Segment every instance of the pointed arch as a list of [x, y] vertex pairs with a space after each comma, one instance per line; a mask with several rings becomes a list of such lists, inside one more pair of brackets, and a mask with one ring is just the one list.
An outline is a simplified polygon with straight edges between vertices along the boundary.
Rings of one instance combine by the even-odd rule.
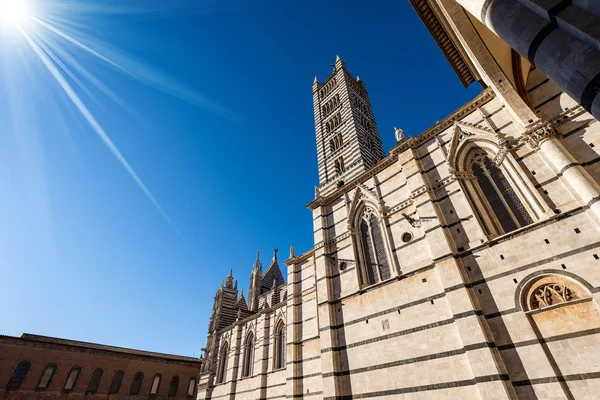
[[43, 390], [47, 389], [53, 377], [57, 367], [55, 363], [50, 363], [45, 367], [38, 383], [37, 388], [39, 390]]
[[254, 354], [255, 348], [255, 339], [254, 341], [255, 335], [251, 329], [247, 334], [244, 343], [244, 355], [242, 367], [242, 377], [248, 377], [253, 375]]
[[385, 209], [379, 200], [364, 185], [359, 185], [356, 189], [348, 211], [348, 228], [351, 233], [354, 245], [355, 257], [358, 266], [357, 270], [360, 286], [365, 287], [387, 280], [394, 275], [393, 260], [390, 249], [392, 248], [385, 222], [383, 217]]
[[274, 358], [273, 369], [280, 369], [285, 368], [286, 356], [286, 325], [284, 320], [281, 317], [275, 325], [274, 334]]
[[447, 161], [450, 173], [458, 180], [477, 219], [488, 237], [493, 237], [513, 231], [541, 219], [549, 210], [539, 194], [510, 153], [508, 144], [502, 136], [488, 128], [456, 122], [449, 148]]
[[217, 383], [222, 383], [225, 381], [227, 370], [227, 366], [229, 349], [229, 345], [228, 341], [224, 341], [219, 352], [218, 361]]

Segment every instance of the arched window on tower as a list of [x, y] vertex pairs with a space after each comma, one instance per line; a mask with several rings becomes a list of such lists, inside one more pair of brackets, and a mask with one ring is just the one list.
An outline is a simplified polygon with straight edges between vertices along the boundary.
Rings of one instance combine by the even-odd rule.
[[244, 345], [244, 357], [243, 362], [242, 377], [247, 377], [253, 375], [254, 351], [254, 336], [251, 331], [247, 336]]
[[343, 157], [340, 157], [334, 161], [335, 172], [338, 174], [341, 174], [346, 171], [344, 163]]
[[135, 395], [139, 394], [144, 376], [142, 372], [137, 372], [134, 377], [131, 387], [130, 392], [131, 395]]
[[280, 369], [285, 367], [286, 340], [285, 333], [286, 329], [284, 321], [280, 321], [275, 330], [275, 334], [274, 347], [275, 348], [274, 355], [274, 369]]
[[494, 163], [482, 149], [478, 149], [471, 152], [467, 158], [466, 171], [470, 176], [466, 183], [472, 201], [483, 220], [489, 222], [486, 227], [489, 233], [496, 234], [504, 234], [533, 223], [532, 218], [512, 185], [505, 176], [503, 170]]
[[21, 385], [31, 366], [31, 363], [28, 361], [23, 361], [18, 365], [13, 374], [7, 386], [7, 390], [15, 390], [19, 389]]
[[45, 368], [40, 378], [40, 380], [37, 386], [37, 389], [40, 390], [47, 389], [50, 382], [56, 370], [56, 365], [54, 364], [48, 364]]
[[384, 227], [380, 220], [377, 212], [372, 208], [368, 206], [364, 206], [361, 212], [356, 237], [358, 244], [357, 248], [362, 275], [363, 285], [372, 285], [391, 278], [391, 270], [385, 238], [383, 231]]
[[228, 351], [229, 346], [228, 342], [224, 342], [219, 353], [217, 379], [217, 383], [224, 383], [227, 371]]

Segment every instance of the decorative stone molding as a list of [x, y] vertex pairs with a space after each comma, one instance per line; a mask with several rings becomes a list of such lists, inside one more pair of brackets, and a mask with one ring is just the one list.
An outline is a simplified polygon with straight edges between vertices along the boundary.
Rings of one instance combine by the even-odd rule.
[[558, 133], [555, 125], [549, 122], [541, 121], [529, 126], [527, 130], [523, 134], [519, 140], [519, 141], [523, 143], [527, 143], [532, 149], [537, 151], [540, 147], [543, 142], [550, 139], [558, 137]]

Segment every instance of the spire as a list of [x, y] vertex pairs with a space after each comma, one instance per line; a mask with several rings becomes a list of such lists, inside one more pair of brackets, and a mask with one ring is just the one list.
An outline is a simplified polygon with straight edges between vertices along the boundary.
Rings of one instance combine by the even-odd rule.
[[272, 263], [273, 263], [277, 261], [277, 254], [278, 250], [275, 246], [274, 248], [273, 256]]
[[231, 269], [230, 272], [226, 279], [225, 284], [224, 286], [228, 288], [233, 288], [233, 278], [234, 280], [233, 274]]
[[336, 63], [338, 61], [342, 61], [339, 55], [336, 55]]
[[318, 79], [316, 75], [314, 78], [313, 84], [318, 84]]

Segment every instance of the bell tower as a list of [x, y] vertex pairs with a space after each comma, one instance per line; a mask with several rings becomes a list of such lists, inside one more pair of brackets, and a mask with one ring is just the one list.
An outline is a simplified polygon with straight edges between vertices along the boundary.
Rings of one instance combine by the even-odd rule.
[[376, 164], [386, 157], [372, 110], [365, 84], [358, 77], [354, 78], [347, 70], [343, 61], [337, 55], [332, 74], [323, 83], [319, 83], [316, 77], [313, 83], [313, 98], [318, 160], [319, 178], [319, 186], [317, 195], [327, 195], [336, 189]]

